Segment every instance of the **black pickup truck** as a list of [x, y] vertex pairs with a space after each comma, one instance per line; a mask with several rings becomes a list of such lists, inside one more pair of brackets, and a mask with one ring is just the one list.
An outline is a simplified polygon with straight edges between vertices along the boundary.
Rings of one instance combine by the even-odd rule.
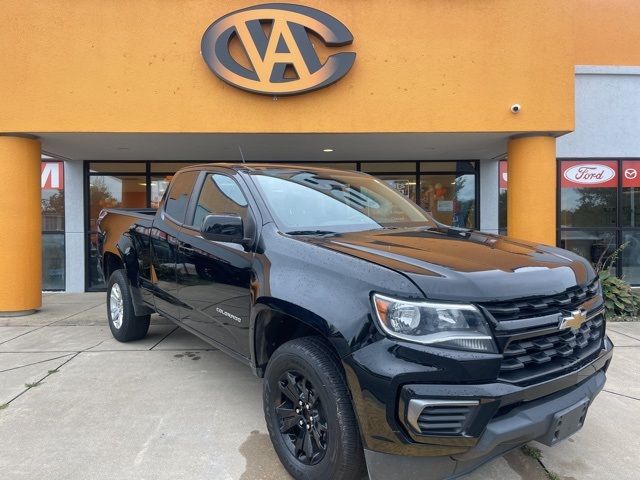
[[377, 179], [362, 173], [286, 165], [213, 164], [188, 167], [176, 173], [157, 211], [104, 210], [100, 217], [100, 251], [107, 284], [108, 320], [113, 336], [122, 342], [140, 339], [147, 333], [151, 313], [158, 312], [249, 366], [257, 376], [264, 377], [264, 415], [273, 446], [286, 469], [297, 479], [359, 479], [367, 469], [371, 478], [433, 479], [454, 478], [532, 439], [550, 446], [581, 429], [590, 404], [603, 387], [614, 347], [606, 334], [601, 287], [588, 261], [562, 249], [441, 225], [413, 203]]

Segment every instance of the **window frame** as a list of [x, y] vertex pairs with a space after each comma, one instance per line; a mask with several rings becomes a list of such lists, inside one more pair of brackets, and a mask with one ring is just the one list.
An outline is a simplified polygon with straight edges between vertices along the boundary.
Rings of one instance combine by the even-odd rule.
[[245, 198], [247, 204], [244, 208], [247, 210], [243, 220], [246, 224], [251, 214], [251, 202], [245, 191], [232, 173], [232, 171], [223, 171], [215, 169], [211, 169], [209, 170], [201, 170], [198, 178], [194, 186], [193, 192], [198, 192], [197, 196], [193, 194], [185, 217], [185, 221], [180, 225], [183, 227], [195, 231], [200, 231], [200, 227], [196, 226], [193, 222], [195, 218], [196, 208], [208, 176], [221, 175], [231, 179], [238, 187]]
[[[562, 239], [562, 232], [569, 231], [608, 231], [613, 232], [615, 241], [614, 246], [616, 250], [622, 245], [623, 233], [627, 231], [640, 232], [640, 226], [632, 227], [622, 226], [622, 219], [623, 215], [622, 208], [622, 200], [623, 190], [622, 181], [623, 163], [626, 161], [639, 160], [635, 157], [590, 157], [586, 158], [566, 157], [558, 157], [556, 164], [556, 245], [560, 248]], [[560, 223], [561, 221], [561, 189], [562, 161], [578, 161], [586, 163], [595, 163], [603, 161], [615, 161], [617, 164], [617, 172], [616, 187], [610, 187], [616, 189], [615, 201], [616, 215], [616, 225], [608, 227], [562, 227]], [[622, 277], [623, 273], [623, 266], [621, 260], [614, 263], [614, 272], [618, 277]], [[638, 286], [640, 283], [634, 283], [633, 286]]]

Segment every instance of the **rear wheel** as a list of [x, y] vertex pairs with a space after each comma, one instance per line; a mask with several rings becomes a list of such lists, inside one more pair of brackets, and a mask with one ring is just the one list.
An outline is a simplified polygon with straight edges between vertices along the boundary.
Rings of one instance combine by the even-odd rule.
[[124, 271], [120, 269], [113, 272], [109, 280], [107, 288], [107, 313], [109, 325], [112, 334], [118, 341], [125, 342], [141, 339], [147, 334], [150, 322], [150, 315], [136, 316], [129, 288], [129, 284]]
[[344, 375], [338, 360], [328, 346], [318, 337], [305, 337], [288, 342], [277, 349], [272, 356], [267, 366], [264, 385], [264, 406], [266, 422], [273, 445], [281, 461], [289, 473], [296, 479], [323, 480], [349, 480], [361, 478], [364, 472], [364, 457], [357, 423]]

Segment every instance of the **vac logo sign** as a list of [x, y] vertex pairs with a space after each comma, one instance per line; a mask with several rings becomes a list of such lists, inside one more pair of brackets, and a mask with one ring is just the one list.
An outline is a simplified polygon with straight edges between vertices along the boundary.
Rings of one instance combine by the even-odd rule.
[[[278, 96], [299, 94], [319, 89], [334, 83], [347, 74], [355, 60], [355, 52], [341, 52], [331, 55], [322, 63], [309, 36], [310, 32], [321, 39], [327, 47], [339, 47], [351, 44], [353, 40], [352, 34], [340, 21], [329, 15], [313, 8], [291, 4], [274, 3], [255, 6], [233, 12], [217, 20], [207, 28], [202, 39], [201, 53], [209, 68], [222, 80], [236, 87], [255, 93]], [[234, 41], [242, 46], [233, 51], [237, 54], [232, 55]], [[247, 57], [241, 62], [239, 55]]]

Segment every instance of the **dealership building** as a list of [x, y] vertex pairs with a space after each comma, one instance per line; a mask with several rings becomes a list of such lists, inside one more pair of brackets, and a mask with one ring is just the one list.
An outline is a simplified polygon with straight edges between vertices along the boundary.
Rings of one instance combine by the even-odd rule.
[[43, 289], [76, 292], [102, 290], [105, 285], [98, 260], [96, 222], [101, 209], [109, 207], [156, 207], [174, 173], [184, 165], [207, 162], [278, 162], [319, 165], [371, 173], [414, 200], [441, 222], [560, 246], [580, 253], [595, 263], [625, 243], [614, 269], [631, 283], [640, 286], [640, 28], [640, 2], [633, 0], [543, 0], [529, 1], [493, 0], [470, 2], [403, 0], [307, 0], [294, 4], [270, 4], [241, 0], [138, 1], [134, 2], [3, 0], [0, 12], [0, 93], [0, 163], [4, 179], [0, 193], [0, 314], [27, 312], [40, 308]]

